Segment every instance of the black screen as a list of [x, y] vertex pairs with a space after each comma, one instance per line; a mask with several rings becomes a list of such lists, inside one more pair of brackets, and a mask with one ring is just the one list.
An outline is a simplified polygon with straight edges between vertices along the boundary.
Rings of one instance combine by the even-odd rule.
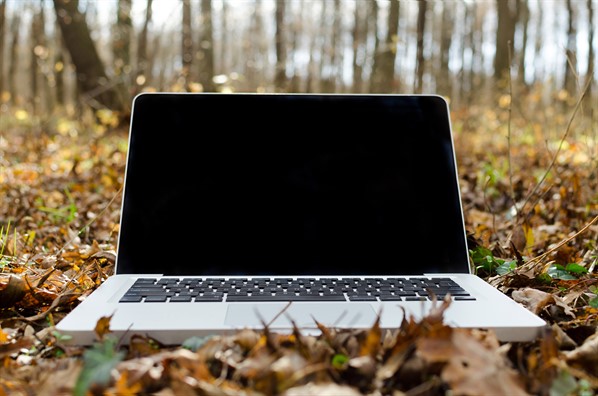
[[446, 102], [434, 96], [197, 94], [158, 94], [139, 95], [134, 103], [117, 262], [117, 273], [157, 273], [169, 275], [288, 275], [414, 274], [441, 272], [468, 272], [468, 263]]

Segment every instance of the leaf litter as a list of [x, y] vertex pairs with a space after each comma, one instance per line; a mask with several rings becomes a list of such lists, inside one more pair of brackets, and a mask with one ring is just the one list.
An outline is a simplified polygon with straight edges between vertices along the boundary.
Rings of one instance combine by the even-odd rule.
[[[492, 331], [449, 328], [442, 320], [450, 301], [437, 301], [435, 308], [419, 321], [407, 317], [397, 330], [382, 330], [376, 321], [369, 330], [341, 330], [319, 324], [320, 336], [305, 335], [297, 328], [289, 334], [244, 329], [230, 335], [190, 338], [180, 346], [168, 346], [138, 333], [124, 346], [109, 332], [110, 317], [103, 318], [96, 327], [98, 342], [90, 348], [68, 346], [68, 337], [57, 333], [53, 326], [113, 273], [120, 212], [119, 204], [126, 154], [126, 137], [119, 133], [80, 134], [75, 138], [48, 131], [34, 139], [25, 139], [18, 122], [3, 133], [0, 142], [0, 227], [0, 395], [104, 394], [109, 395], [390, 395], [451, 394], [458, 395], [595, 394], [598, 389], [598, 280], [595, 269], [598, 258], [598, 143], [588, 138], [549, 141], [545, 148], [527, 144], [522, 134], [511, 146], [513, 173], [510, 183], [503, 159], [508, 157], [507, 148], [490, 133], [481, 133], [472, 129], [501, 121], [501, 115], [473, 107], [466, 114], [456, 113], [454, 124], [468, 242], [473, 270], [491, 284], [546, 320], [549, 326], [544, 335], [529, 343], [500, 343]], [[514, 120], [514, 129], [527, 127], [520, 121]], [[541, 130], [543, 126], [534, 124], [532, 130]]]

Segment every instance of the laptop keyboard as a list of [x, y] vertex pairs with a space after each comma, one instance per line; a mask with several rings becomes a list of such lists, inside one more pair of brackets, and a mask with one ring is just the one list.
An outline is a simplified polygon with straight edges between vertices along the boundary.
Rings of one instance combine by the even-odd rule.
[[434, 294], [439, 300], [449, 294], [456, 300], [472, 301], [476, 299], [450, 278], [396, 278], [236, 278], [232, 279], [218, 278], [138, 278], [118, 302], [125, 303], [227, 302], [326, 301], [422, 301], [431, 300]]

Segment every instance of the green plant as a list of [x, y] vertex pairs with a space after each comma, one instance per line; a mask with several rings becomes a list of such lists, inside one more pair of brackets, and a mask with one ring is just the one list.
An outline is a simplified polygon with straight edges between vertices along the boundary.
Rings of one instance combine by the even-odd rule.
[[548, 268], [547, 273], [552, 279], [567, 280], [574, 280], [587, 273], [589, 271], [584, 267], [575, 263], [570, 263], [565, 266], [558, 264], [553, 264]]
[[38, 210], [50, 214], [52, 217], [52, 221], [56, 223], [62, 219], [68, 223], [72, 222], [75, 218], [77, 214], [77, 208], [74, 199], [67, 187], [64, 191], [69, 203], [59, 208], [54, 208], [43, 206], [41, 199], [37, 200], [38, 206]]
[[493, 274], [504, 275], [514, 270], [517, 266], [516, 260], [509, 261], [499, 258], [495, 258], [490, 250], [483, 247], [479, 246], [472, 250], [469, 250], [470, 256], [474, 264], [476, 274], [483, 276], [488, 276]]

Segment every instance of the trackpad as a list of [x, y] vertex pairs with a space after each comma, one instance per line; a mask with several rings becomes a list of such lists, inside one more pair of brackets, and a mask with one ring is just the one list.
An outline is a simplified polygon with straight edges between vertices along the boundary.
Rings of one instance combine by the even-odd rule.
[[316, 328], [315, 320], [329, 327], [369, 327], [375, 322], [376, 313], [370, 304], [366, 303], [306, 303], [293, 303], [286, 309], [288, 303], [278, 303], [246, 304], [229, 304], [225, 320], [225, 324], [236, 328], [243, 327], [260, 328], [265, 322], [271, 328], [292, 328], [291, 319], [299, 328]]

